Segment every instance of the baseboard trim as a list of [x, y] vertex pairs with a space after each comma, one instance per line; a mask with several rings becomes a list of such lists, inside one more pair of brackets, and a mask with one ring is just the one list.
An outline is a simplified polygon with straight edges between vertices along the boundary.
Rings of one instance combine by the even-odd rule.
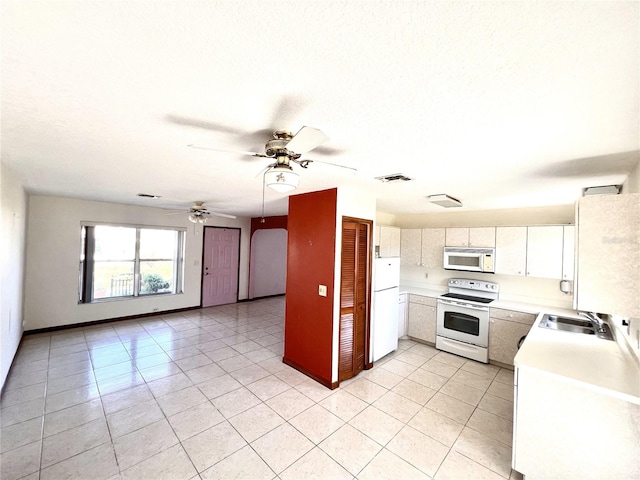
[[239, 300], [239, 302], [244, 302], [249, 301], [267, 299], [269, 298], [282, 297], [286, 295], [283, 293], [281, 294], [277, 294], [262, 296], [258, 297], [246, 298], [248, 299]]
[[283, 363], [288, 365], [304, 374], [326, 387], [332, 390], [339, 386], [339, 382], [331, 382], [331, 380], [323, 378], [317, 375], [305, 368], [300, 365], [296, 362], [285, 357], [283, 357]]
[[48, 327], [39, 329], [27, 330], [23, 332], [23, 335], [31, 335], [43, 333], [47, 333], [76, 328], [81, 328], [117, 321], [135, 320], [135, 319], [151, 317], [177, 313], [188, 311], [202, 309], [198, 304], [197, 306], [185, 307], [184, 308], [139, 314], [128, 316], [110, 318], [73, 324]]

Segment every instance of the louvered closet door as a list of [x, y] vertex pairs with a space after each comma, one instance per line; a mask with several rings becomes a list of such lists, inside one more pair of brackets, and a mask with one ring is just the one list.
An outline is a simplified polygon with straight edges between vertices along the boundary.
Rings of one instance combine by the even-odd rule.
[[339, 381], [345, 380], [354, 376], [365, 368], [367, 307], [368, 249], [368, 232], [367, 225], [354, 222], [344, 221], [343, 225], [341, 271], [340, 324], [339, 369]]

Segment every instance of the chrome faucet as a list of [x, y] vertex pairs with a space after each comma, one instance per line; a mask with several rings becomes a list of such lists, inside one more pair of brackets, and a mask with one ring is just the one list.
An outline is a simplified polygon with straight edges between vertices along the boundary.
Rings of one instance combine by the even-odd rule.
[[595, 313], [593, 312], [579, 312], [579, 315], [581, 315], [585, 317], [589, 320], [590, 320], [596, 329], [597, 332], [603, 333], [606, 331], [603, 320]]

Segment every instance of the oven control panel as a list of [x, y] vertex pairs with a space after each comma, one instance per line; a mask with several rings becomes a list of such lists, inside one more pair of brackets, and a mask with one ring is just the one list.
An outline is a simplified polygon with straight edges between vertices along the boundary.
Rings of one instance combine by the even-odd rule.
[[448, 280], [448, 286], [450, 287], [466, 289], [470, 290], [497, 293], [499, 290], [499, 285], [496, 283], [478, 280], [465, 279], [457, 278], [453, 278]]

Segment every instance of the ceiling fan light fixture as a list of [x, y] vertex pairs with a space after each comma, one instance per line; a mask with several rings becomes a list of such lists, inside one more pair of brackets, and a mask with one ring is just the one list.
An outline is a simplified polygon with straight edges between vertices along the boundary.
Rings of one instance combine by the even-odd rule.
[[296, 189], [299, 184], [299, 175], [293, 171], [291, 167], [286, 165], [278, 165], [267, 171], [264, 176], [264, 181], [266, 186], [278, 192], [283, 193]]
[[430, 202], [436, 204], [445, 208], [462, 207], [464, 205], [459, 200], [448, 195], [444, 194], [438, 194], [436, 195], [431, 195], [427, 197]]
[[195, 224], [199, 223], [203, 224], [207, 222], [207, 217], [206, 217], [202, 215], [193, 214], [194, 213], [190, 214], [189, 213], [188, 220]]

